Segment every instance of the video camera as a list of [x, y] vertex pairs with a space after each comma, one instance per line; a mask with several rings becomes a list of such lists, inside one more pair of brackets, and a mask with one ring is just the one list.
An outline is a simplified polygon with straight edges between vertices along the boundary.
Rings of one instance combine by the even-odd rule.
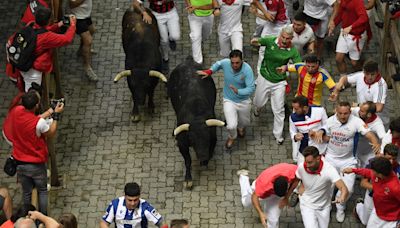
[[55, 107], [56, 109], [58, 103], [63, 103], [65, 106], [65, 99], [63, 98], [59, 98], [61, 99], [51, 99], [50, 102], [49, 106], [54, 110], [55, 110]]

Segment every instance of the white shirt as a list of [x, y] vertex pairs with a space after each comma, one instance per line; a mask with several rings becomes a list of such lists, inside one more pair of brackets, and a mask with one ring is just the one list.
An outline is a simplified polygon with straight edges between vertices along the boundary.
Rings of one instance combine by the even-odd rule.
[[311, 174], [305, 171], [304, 165], [300, 164], [296, 172], [296, 178], [301, 179], [305, 189], [304, 193], [299, 197], [300, 201], [300, 204], [312, 209], [318, 210], [330, 207], [331, 203], [331, 198], [333, 190], [333, 184], [334, 184], [341, 179], [337, 170], [330, 164], [327, 161], [323, 160], [323, 166], [320, 174]]
[[[370, 86], [365, 83], [364, 78], [364, 71], [359, 71], [361, 72], [356, 72], [348, 75], [347, 79], [348, 83], [353, 84], [351, 85], [356, 85], [357, 101], [359, 104], [363, 103], [367, 101], [371, 101], [375, 103], [379, 103], [384, 104], [386, 103], [387, 91], [387, 84], [383, 78], [383, 77], [377, 82]], [[389, 104], [385, 104], [383, 109], [381, 113], [376, 113], [381, 118], [384, 123], [389, 123], [389, 116], [387, 112], [387, 108], [384, 108]]]
[[53, 121], [53, 119], [51, 118], [46, 119], [40, 118], [38, 122], [37, 121], [36, 130], [36, 134], [39, 138], [41, 135], [41, 134], [47, 132], [50, 128], [51, 125]]
[[132, 228], [142, 228], [141, 223], [144, 222], [147, 224], [148, 220], [155, 224], [157, 224], [162, 220], [162, 216], [146, 201], [140, 198], [140, 202], [139, 207], [132, 210], [127, 210], [125, 203], [125, 197], [124, 196], [117, 198], [112, 201], [107, 208], [106, 212], [101, 219], [109, 224], [115, 222], [117, 228], [131, 227]]
[[[292, 141], [297, 133], [308, 134], [310, 130], [318, 131], [322, 128], [325, 128], [326, 123], [328, 118], [325, 109], [322, 107], [310, 107], [310, 112], [304, 116], [304, 121], [302, 117], [294, 113], [291, 114], [289, 120], [289, 130]], [[325, 143], [320, 144], [316, 143], [313, 139], [309, 138], [308, 142], [308, 146], [316, 146], [321, 154], [325, 153], [326, 148], [327, 144]]]
[[361, 133], [361, 135], [364, 135], [370, 131], [368, 127], [360, 118], [350, 115], [347, 123], [343, 124], [338, 120], [335, 113], [335, 115], [328, 118], [325, 130], [326, 130], [326, 135], [330, 137], [326, 154], [326, 158], [340, 159], [344, 159], [353, 157], [353, 153], [355, 148], [355, 141], [357, 141], [358, 135], [357, 133]]
[[[294, 37], [293, 35], [292, 43], [297, 49], [302, 56], [304, 53], [304, 49], [303, 49], [305, 45], [314, 41], [315, 41], [315, 38], [314, 33], [311, 27], [307, 24], [305, 24], [305, 29], [299, 34], [298, 34], [295, 32], [293, 32]], [[289, 25], [293, 28], [293, 24]]]
[[249, 6], [250, 4], [250, 0], [235, 0], [235, 1], [232, 5], [228, 5], [221, 0], [217, 0], [221, 8], [220, 22], [219, 24], [218, 31], [221, 33], [227, 34], [231, 34], [233, 32], [242, 32], [243, 30], [241, 20], [243, 4]]
[[[377, 116], [377, 118], [371, 122], [370, 123], [366, 123], [368, 127], [377, 137], [380, 141], [384, 137], [386, 133], [385, 130], [383, 123], [379, 116]], [[372, 154], [373, 152], [372, 147], [369, 142], [365, 137], [361, 136], [359, 139], [357, 147], [357, 154], [361, 153], [362, 154]], [[352, 115], [359, 117], [359, 112], [360, 108], [358, 107], [353, 107], [352, 110]]]
[[92, 8], [92, 0], [84, 0], [84, 2], [80, 5], [79, 6], [72, 9], [70, 9], [70, 13], [74, 14], [75, 15], [77, 19], [85, 19], [90, 17], [91, 16]]
[[329, 8], [334, 4], [336, 0], [305, 0], [304, 3], [304, 10], [303, 12], [309, 16], [310, 16], [317, 19], [324, 19], [327, 17], [328, 17]]

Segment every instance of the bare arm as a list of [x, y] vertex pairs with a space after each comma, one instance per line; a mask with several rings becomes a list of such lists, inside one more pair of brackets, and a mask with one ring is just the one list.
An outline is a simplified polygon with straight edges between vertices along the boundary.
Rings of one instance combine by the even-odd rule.
[[384, 105], [383, 103], [375, 103], [376, 107], [376, 112], [378, 112], [379, 113], [383, 111]]
[[58, 228], [62, 227], [56, 220], [50, 217], [46, 216], [41, 213], [37, 211], [29, 211], [28, 214], [29, 218], [33, 219], [34, 220], [38, 220], [44, 224], [46, 228]]
[[141, 12], [143, 19], [143, 21], [149, 24], [153, 23], [152, 22], [152, 18], [147, 12], [145, 8], [141, 3], [136, 0], [133, 0], [132, 3], [133, 8], [138, 11]]
[[360, 185], [361, 187], [369, 190], [372, 191], [372, 185], [369, 180], [368, 178], [362, 178], [361, 183], [360, 181]]
[[106, 222], [103, 220], [101, 220], [100, 223], [100, 228], [109, 228], [110, 225]]
[[253, 0], [251, 4], [253, 4], [258, 9], [261, 11], [262, 11], [263, 15], [262, 16], [258, 16], [259, 15], [257, 12], [256, 16], [260, 17], [261, 18], [269, 21], [272, 22], [275, 20], [275, 17], [269, 13], [267, 11], [261, 4], [258, 0]]
[[254, 207], [259, 215], [261, 223], [265, 226], [266, 226], [266, 219], [267, 219], [262, 209], [261, 208], [260, 202], [258, 196], [254, 193], [256, 192], [253, 192], [252, 196], [251, 200], [252, 198], [252, 203]]
[[347, 198], [349, 194], [348, 190], [345, 184], [342, 179], [341, 179], [336, 182], [335, 181], [335, 185], [341, 193], [340, 197], [335, 200], [335, 203], [340, 203], [344, 202]]
[[368, 140], [372, 146], [372, 148], [374, 152], [376, 155], [380, 153], [380, 146], [379, 141], [375, 134], [371, 131], [369, 131], [365, 136]]
[[336, 100], [339, 95], [340, 92], [344, 86], [348, 83], [347, 76], [342, 76], [336, 84], [335, 88], [333, 92], [331, 94], [332, 99]]
[[[47, 137], [51, 138], [55, 136], [57, 127], [57, 122], [59, 122], [55, 119], [53, 119], [53, 121], [51, 125], [50, 124], [50, 128], [47, 132], [41, 133], [46, 137]], [[54, 111], [55, 113], [59, 113], [63, 112], [64, 106], [64, 104], [62, 103], [58, 103]]]
[[290, 188], [289, 188], [287, 193], [286, 194], [283, 199], [281, 199], [279, 203], [279, 207], [282, 208], [288, 204], [288, 200], [290, 196], [293, 192], [294, 190], [298, 185], [300, 180], [296, 178], [295, 178], [293, 182], [290, 186]]

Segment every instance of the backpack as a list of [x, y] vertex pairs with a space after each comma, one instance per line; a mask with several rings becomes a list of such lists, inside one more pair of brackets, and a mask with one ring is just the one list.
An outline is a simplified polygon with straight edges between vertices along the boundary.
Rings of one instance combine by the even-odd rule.
[[21, 71], [25, 72], [32, 68], [33, 63], [36, 58], [34, 51], [36, 47], [37, 35], [47, 32], [47, 30], [43, 28], [37, 29], [33, 29], [33, 22], [20, 30], [13, 35], [11, 42], [7, 44], [6, 49], [8, 59], [11, 65], [15, 68]]

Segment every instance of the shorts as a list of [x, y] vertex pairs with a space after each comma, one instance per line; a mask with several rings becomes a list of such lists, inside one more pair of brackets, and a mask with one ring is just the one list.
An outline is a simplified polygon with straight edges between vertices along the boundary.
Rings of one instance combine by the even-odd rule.
[[81, 34], [89, 30], [89, 26], [93, 24], [90, 16], [89, 18], [81, 19], [77, 19], [76, 26], [76, 34]]
[[316, 37], [319, 38], [324, 39], [328, 31], [329, 18], [319, 19], [312, 17], [304, 13], [306, 17], [306, 23], [310, 25], [313, 30]]
[[351, 60], [358, 61], [360, 58], [363, 47], [367, 38], [366, 32], [363, 33], [359, 39], [358, 43], [358, 45], [356, 40], [353, 35], [349, 34], [345, 36], [342, 33], [342, 28], [338, 39], [336, 47], [336, 52], [338, 53], [342, 53], [346, 54], [348, 53]]

